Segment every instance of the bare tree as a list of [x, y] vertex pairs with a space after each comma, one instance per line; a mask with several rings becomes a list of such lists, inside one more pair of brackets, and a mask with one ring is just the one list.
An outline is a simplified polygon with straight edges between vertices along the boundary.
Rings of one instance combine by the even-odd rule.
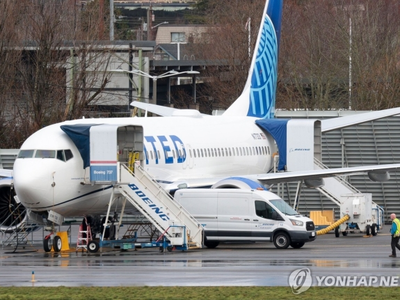
[[[2, 147], [19, 147], [25, 138], [35, 131], [47, 125], [57, 122], [82, 116], [82, 112], [92, 105], [100, 98], [101, 93], [108, 81], [107, 73], [103, 72], [110, 60], [112, 51], [109, 46], [106, 51], [96, 40], [99, 35], [99, 29], [86, 19], [82, 23], [82, 15], [75, 5], [71, 5], [71, 1], [27, 0], [20, 1], [15, 5], [15, 1], [4, 0], [0, 2], [3, 7], [0, 14], [5, 25], [0, 28], [1, 41], [7, 44], [0, 49], [0, 72], [9, 72], [2, 77], [8, 79], [0, 82], [0, 87], [8, 88], [7, 92], [0, 95], [0, 102], [8, 101], [13, 104], [6, 108], [9, 123], [3, 122], [0, 132], [7, 132], [9, 143], [5, 145], [2, 138]], [[85, 16], [92, 16], [96, 8], [85, 10]], [[11, 54], [15, 59], [5, 58]], [[97, 23], [100, 17], [97, 9]]]
[[[380, 109], [397, 106], [400, 98], [400, 77], [398, 60], [400, 17], [399, 19], [400, 2], [395, 0], [287, 0], [284, 2], [279, 60], [277, 107], [289, 109]], [[222, 1], [210, 0], [201, 2], [207, 9], [207, 24], [212, 25], [208, 33], [204, 38], [202, 45], [195, 45], [198, 52], [195, 56], [215, 60], [221, 67], [201, 73], [210, 78], [203, 91], [199, 91], [197, 98], [209, 103], [211, 94], [214, 107], [226, 108], [241, 93], [249, 66], [248, 51], [248, 34], [245, 25], [251, 16], [251, 51], [254, 47], [264, 1]]]
[[399, 15], [400, 11], [400, 3], [394, 0], [390, 0], [370, 1], [351, 1], [350, 9], [347, 12], [347, 16], [351, 23], [352, 34], [351, 39], [352, 76], [352, 85], [353, 89], [351, 102], [354, 109], [370, 109], [374, 110], [398, 106], [400, 101], [400, 80], [399, 57], [400, 41], [399, 37], [400, 21]]
[[348, 42], [344, 42], [342, 29], [337, 26], [336, 8], [333, 1], [315, 0], [308, 1], [287, 1], [283, 11], [282, 37], [280, 57], [278, 107], [285, 108], [324, 109], [341, 108], [347, 101], [346, 81], [348, 72], [347, 65]]
[[13, 141], [18, 138], [18, 131], [14, 131], [15, 123], [15, 115], [17, 104], [17, 99], [21, 97], [21, 92], [18, 88], [19, 84], [18, 80], [15, 75], [16, 69], [16, 63], [20, 61], [20, 53], [13, 51], [13, 47], [17, 41], [17, 37], [14, 31], [14, 26], [20, 22], [19, 17], [17, 13], [18, 3], [14, 1], [0, 1], [0, 86], [0, 139], [1, 147], [6, 148], [15, 147]]
[[278, 103], [278, 107], [286, 108], [319, 109], [381, 109], [398, 105], [395, 100], [399, 98], [398, 50], [399, 46], [398, 30], [400, 25], [399, 10], [400, 2], [393, 0], [337, 0], [333, 1], [323, 0], [295, 1], [286, 1], [283, 13], [283, 18]]
[[203, 36], [202, 44], [193, 45], [193, 51], [196, 57], [211, 60], [220, 66], [215, 69], [211, 68], [202, 72], [202, 76], [211, 78], [198, 93], [198, 100], [207, 112], [210, 108], [210, 100], [212, 103], [213, 108], [226, 108], [239, 96], [242, 91], [250, 64], [249, 49], [252, 53], [256, 39], [261, 18], [262, 9], [265, 4], [265, 0], [241, 1], [227, 1], [209, 0], [207, 4], [206, 16], [207, 24], [210, 25], [208, 32]]

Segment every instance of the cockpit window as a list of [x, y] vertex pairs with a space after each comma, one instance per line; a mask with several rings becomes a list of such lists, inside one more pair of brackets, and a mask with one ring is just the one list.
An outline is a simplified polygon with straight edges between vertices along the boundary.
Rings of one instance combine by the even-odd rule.
[[65, 150], [20, 150], [19, 155], [18, 153], [18, 158], [34, 158], [57, 158], [57, 159], [65, 162], [69, 160], [74, 157], [73, 156], [72, 152], [69, 148]]
[[56, 151], [54, 150], [36, 150], [35, 157], [36, 158], [55, 158], [56, 154]]
[[18, 153], [18, 158], [32, 158], [33, 156], [34, 150], [20, 150], [19, 155]]
[[69, 150], [63, 150], [65, 151], [65, 155], [66, 161], [67, 161], [73, 157], [72, 151], [68, 149]]
[[58, 150], [57, 153], [57, 159], [63, 161], [65, 161], [65, 157], [64, 152], [63, 150]]
[[58, 150], [57, 153], [57, 159], [63, 161], [67, 161], [73, 157], [72, 152], [72, 151], [68, 149], [69, 150]]

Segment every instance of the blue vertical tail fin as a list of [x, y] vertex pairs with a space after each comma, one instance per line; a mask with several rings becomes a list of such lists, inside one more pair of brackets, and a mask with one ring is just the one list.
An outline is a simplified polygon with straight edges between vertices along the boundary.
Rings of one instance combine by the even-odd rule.
[[254, 52], [247, 80], [242, 93], [236, 101], [224, 112], [223, 116], [252, 116], [262, 118], [274, 118], [277, 83], [277, 78], [278, 58], [281, 23], [283, 0], [266, 0], [266, 2]]

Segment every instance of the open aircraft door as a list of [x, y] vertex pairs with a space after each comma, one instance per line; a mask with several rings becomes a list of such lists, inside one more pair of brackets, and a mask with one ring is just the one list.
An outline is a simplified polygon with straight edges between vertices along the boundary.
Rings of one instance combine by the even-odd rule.
[[81, 155], [83, 162], [83, 169], [89, 171], [90, 176], [85, 177], [85, 183], [113, 183], [118, 181], [117, 163], [122, 163], [133, 168], [133, 163], [139, 163], [144, 167], [143, 138], [143, 130], [142, 126], [118, 124], [77, 124], [73, 125], [64, 125], [60, 127], [71, 139], [77, 147]]
[[98, 183], [101, 182], [118, 182], [118, 162], [127, 165], [133, 172], [134, 164], [144, 165], [143, 161], [144, 157], [143, 150], [143, 128], [140, 126], [126, 125], [101, 125], [97, 126], [93, 126], [90, 130], [90, 181]]

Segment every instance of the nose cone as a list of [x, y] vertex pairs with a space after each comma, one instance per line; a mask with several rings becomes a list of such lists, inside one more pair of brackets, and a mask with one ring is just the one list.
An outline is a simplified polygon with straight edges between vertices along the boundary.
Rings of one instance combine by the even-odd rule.
[[[54, 124], [39, 130], [28, 138], [21, 147], [20, 153], [14, 164], [14, 185], [18, 198], [24, 206], [35, 211], [41, 211], [49, 209], [54, 206], [55, 196], [55, 188], [59, 187], [64, 180], [61, 176], [65, 173], [65, 162], [57, 159], [56, 154], [58, 149], [70, 149], [73, 144], [63, 132], [60, 128], [60, 124]], [[63, 192], [58, 192], [59, 196]]]
[[17, 159], [14, 164], [14, 186], [18, 198], [25, 207], [35, 210], [46, 209], [51, 205], [53, 201], [55, 180], [54, 175], [53, 161], [42, 159], [27, 158], [25, 159]]

